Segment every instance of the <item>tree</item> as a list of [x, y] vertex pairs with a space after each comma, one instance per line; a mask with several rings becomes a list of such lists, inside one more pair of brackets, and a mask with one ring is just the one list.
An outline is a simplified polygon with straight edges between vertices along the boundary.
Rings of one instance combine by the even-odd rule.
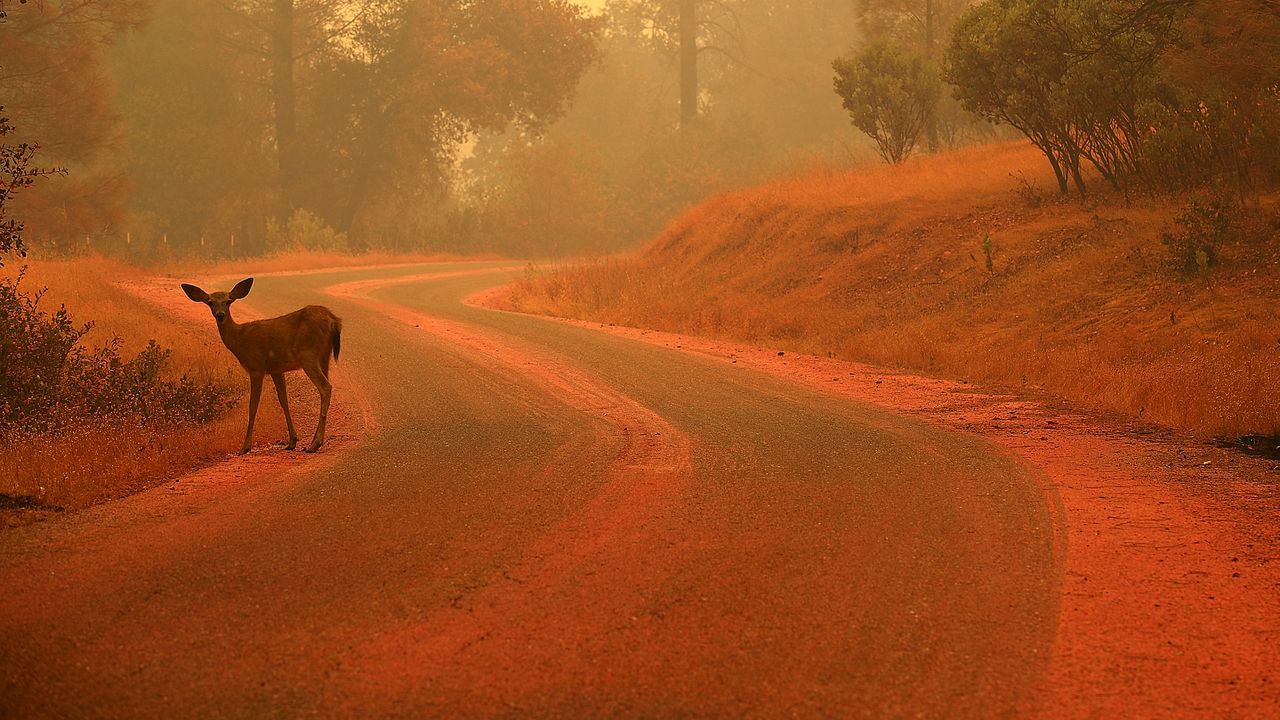
[[458, 0], [401, 1], [392, 12], [371, 21], [367, 30], [373, 41], [340, 59], [330, 80], [344, 84], [356, 79], [346, 111], [346, 126], [339, 129], [355, 151], [337, 156], [339, 177], [347, 179], [345, 201], [335, 219], [338, 230], [350, 230], [376, 187], [392, 189], [440, 178], [459, 144], [480, 130], [498, 130], [513, 124], [538, 132], [563, 113], [582, 73], [598, 57], [595, 40], [598, 24], [567, 0], [485, 0], [477, 3]]
[[1146, 116], [1159, 129], [1150, 136], [1145, 168], [1168, 181], [1183, 177], [1190, 185], [1210, 179], [1237, 186], [1243, 195], [1280, 180], [1280, 52], [1276, 52], [1280, 29], [1280, 12], [1269, 0], [1203, 0], [1193, 3], [1182, 22], [1178, 38], [1160, 60], [1167, 83], [1163, 100]]
[[854, 125], [871, 137], [876, 143], [881, 156], [887, 163], [900, 164], [910, 157], [924, 131], [941, 91], [941, 86], [935, 69], [924, 57], [883, 44], [872, 44], [856, 54], [837, 59], [833, 64], [836, 74], [834, 86]]
[[[266, 218], [305, 209], [360, 244], [395, 235], [413, 236], [419, 229], [402, 223], [424, 204], [440, 201], [457, 152], [475, 133], [517, 125], [536, 133], [564, 112], [582, 72], [596, 59], [597, 22], [567, 0], [353, 0], [343, 3], [314, 0], [165, 0], [152, 31], [141, 33], [120, 54], [119, 73], [129, 94], [159, 107], [128, 107], [131, 125], [156, 143], [138, 148], [130, 161], [157, 225], [170, 226], [181, 215], [184, 233], [216, 228], [261, 240]], [[193, 182], [210, 191], [205, 195], [173, 189]], [[187, 158], [180, 168], [165, 160], [176, 156]]]
[[1024, 133], [1046, 156], [1052, 167], [1062, 192], [1067, 193], [1072, 178], [1083, 194], [1084, 184], [1080, 172], [1081, 151], [1065, 120], [1054, 109], [1062, 105], [1058, 90], [1068, 69], [1068, 59], [1063, 48], [1053, 46], [1055, 36], [1046, 31], [1055, 25], [1052, 3], [1043, 4], [1024, 0], [990, 0], [969, 11], [958, 23], [947, 56], [945, 74], [947, 81], [956, 86], [956, 96], [966, 109], [993, 122], [1005, 123]]
[[698, 37], [697, 0], [679, 0], [679, 29], [681, 126], [687, 126], [696, 119], [698, 112]]
[[286, 223], [298, 205], [299, 155], [294, 70], [295, 59], [293, 39], [295, 28], [294, 0], [272, 0], [270, 31], [270, 42], [272, 95], [274, 110], [274, 127], [277, 149], [277, 163], [280, 181], [279, 200], [279, 220]]
[[18, 144], [39, 145], [48, 161], [71, 170], [69, 181], [40, 185], [23, 198], [23, 215], [30, 227], [49, 236], [51, 240], [78, 238], [118, 221], [129, 189], [114, 163], [119, 149], [119, 121], [112, 109], [111, 84], [108, 80], [104, 49], [142, 21], [144, 14], [142, 0], [47, 0], [10, 7], [0, 37], [0, 83], [12, 121], [11, 135]]
[[26, 143], [9, 143], [2, 140], [14, 131], [8, 118], [3, 116], [4, 108], [0, 105], [0, 267], [3, 267], [3, 256], [12, 253], [25, 256], [24, 223], [11, 216], [10, 201], [23, 190], [33, 185], [38, 178], [49, 175], [64, 173], [59, 169], [43, 169], [30, 165], [40, 146]]
[[166, 0], [156, 5], [145, 28], [124, 38], [110, 55], [125, 140], [120, 169], [133, 185], [129, 203], [133, 250], [146, 253], [167, 236], [169, 248], [183, 253], [200, 251], [200, 237], [207, 236], [207, 255], [260, 251], [265, 217], [279, 213], [276, 155], [271, 152], [273, 110], [265, 51], [235, 8], [205, 0]]
[[1040, 2], [1029, 0], [990, 0], [969, 12], [958, 25], [947, 60], [947, 79], [957, 86], [957, 96], [967, 109], [991, 120], [1008, 123], [1025, 133], [1046, 155], [1065, 194], [1071, 181], [1082, 196], [1086, 190], [1081, 164], [1088, 163], [1113, 187], [1124, 190], [1129, 180], [1142, 174], [1161, 109], [1175, 92], [1161, 68], [1161, 59], [1176, 42], [1183, 17], [1193, 0], [1091, 0]]
[[701, 58], [708, 54], [717, 55], [723, 62], [742, 64], [742, 58], [733, 50], [741, 41], [743, 29], [740, 15], [748, 5], [742, 0], [615, 0], [607, 5], [611, 28], [621, 33], [642, 37], [658, 50], [675, 56], [678, 65], [680, 120], [681, 126], [687, 128], [698, 118], [703, 101], [704, 75], [701, 71]]
[[[865, 43], [885, 43], [895, 45], [919, 54], [935, 64], [940, 61], [943, 50], [956, 22], [976, 0], [854, 0], [854, 12], [858, 28]], [[927, 121], [925, 134], [930, 151], [935, 151], [942, 145], [938, 107], [934, 106]], [[959, 118], [951, 116], [953, 126]], [[949, 128], [950, 134], [954, 136], [954, 128]]]
[[939, 56], [955, 23], [969, 7], [975, 4], [975, 0], [854, 0], [854, 9], [858, 27], [865, 41], [898, 43], [934, 59]]

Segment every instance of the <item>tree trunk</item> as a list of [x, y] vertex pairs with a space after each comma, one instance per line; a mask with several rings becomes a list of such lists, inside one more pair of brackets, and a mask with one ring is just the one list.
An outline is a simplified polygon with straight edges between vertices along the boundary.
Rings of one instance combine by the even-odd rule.
[[[936, 17], [935, 6], [936, 0], [925, 0], [925, 31], [926, 57], [931, 64], [936, 62], [936, 52], [935, 33]], [[939, 151], [939, 131], [937, 117], [937, 99], [928, 108], [926, 120], [926, 137], [928, 149], [931, 153]]]
[[[366, 129], [362, 145], [359, 149], [358, 160], [349, 183], [344, 191], [346, 202], [338, 219], [335, 229], [341, 232], [350, 234], [356, 219], [372, 188], [374, 178], [382, 164], [384, 148], [394, 115], [398, 111], [399, 103], [393, 100], [390, 104], [364, 123]], [[354, 242], [356, 238], [349, 238]]]
[[1050, 163], [1055, 175], [1061, 195], [1065, 195], [1069, 194], [1069, 181], [1067, 173], [1061, 162], [1060, 163], [1052, 143], [1046, 138], [1035, 136], [1031, 136], [1033, 142], [1045, 155]]
[[696, 119], [698, 112], [697, 23], [696, 0], [680, 0], [679, 49], [680, 56], [681, 126], [686, 128]]
[[273, 0], [273, 13], [271, 26], [272, 90], [275, 113], [275, 125], [279, 175], [279, 217], [282, 224], [287, 222], [298, 202], [298, 142], [294, 80], [294, 59], [293, 44], [294, 22], [294, 0]]

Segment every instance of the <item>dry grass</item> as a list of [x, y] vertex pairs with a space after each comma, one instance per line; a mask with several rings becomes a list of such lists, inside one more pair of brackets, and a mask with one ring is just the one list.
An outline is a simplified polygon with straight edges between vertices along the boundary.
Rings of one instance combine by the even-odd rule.
[[[903, 166], [842, 173], [818, 173], [712, 199], [679, 218], [636, 256], [533, 272], [512, 291], [511, 303], [528, 311], [753, 342], [992, 384], [1041, 388], [1089, 408], [1123, 413], [1209, 436], [1280, 430], [1280, 280], [1275, 218], [1254, 224], [1252, 238], [1222, 249], [1225, 264], [1208, 279], [1183, 277], [1159, 237], [1178, 212], [1175, 200], [1102, 198], [1085, 203], [1055, 200], [1051, 173], [1037, 152], [1022, 143], [1009, 143], [921, 159]], [[994, 272], [988, 271], [981, 241], [991, 235]], [[1044, 202], [1031, 201], [1021, 178], [1038, 187]]]
[[307, 251], [252, 258], [196, 263], [192, 261], [181, 261], [158, 264], [147, 268], [151, 274], [174, 276], [184, 276], [198, 273], [202, 276], [219, 275], [244, 275], [323, 270], [324, 269], [426, 263], [435, 263], [503, 259], [497, 255], [482, 255], [462, 256], [448, 253], [414, 254], [368, 253], [357, 255]]
[[[260, 259], [197, 265], [176, 263], [144, 269], [96, 256], [62, 260], [34, 258], [27, 262], [9, 262], [0, 272], [11, 276], [26, 264], [25, 289], [49, 288], [40, 306], [48, 313], [65, 304], [77, 324], [92, 320], [95, 328], [81, 342], [99, 346], [118, 336], [122, 341], [121, 354], [131, 358], [152, 339], [173, 352], [167, 370], [232, 388], [236, 396], [247, 394], [245, 375], [222, 345], [212, 324], [189, 324], [116, 285], [160, 275], [193, 277], [315, 270], [322, 268], [447, 261], [454, 256], [343, 255], [303, 253]], [[223, 417], [205, 425], [168, 426], [130, 422], [88, 422], [55, 437], [33, 437], [0, 448], [0, 495], [33, 498], [42, 504], [74, 509], [134, 493], [236, 451], [242, 441], [245, 420], [243, 403]], [[274, 402], [262, 402], [256, 435], [259, 444], [284, 435], [283, 416]], [[309, 383], [289, 382], [297, 422], [302, 429], [311, 421], [309, 408], [317, 402]]]
[[[168, 426], [127, 421], [88, 421], [59, 435], [34, 437], [0, 448], [0, 494], [33, 498], [42, 504], [73, 509], [129, 494], [237, 449], [244, 423], [237, 412], [205, 425]], [[103, 258], [83, 258], [65, 261], [31, 261], [23, 285], [28, 291], [48, 287], [40, 306], [48, 313], [65, 304], [77, 324], [92, 320], [95, 327], [81, 342], [100, 346], [119, 336], [122, 356], [132, 357], [153, 339], [172, 352], [167, 371], [238, 388], [242, 381], [234, 364], [216, 344], [217, 336], [173, 320], [142, 300], [118, 289], [111, 283], [140, 275], [138, 270]], [[1, 273], [15, 274], [19, 263], [9, 263]]]

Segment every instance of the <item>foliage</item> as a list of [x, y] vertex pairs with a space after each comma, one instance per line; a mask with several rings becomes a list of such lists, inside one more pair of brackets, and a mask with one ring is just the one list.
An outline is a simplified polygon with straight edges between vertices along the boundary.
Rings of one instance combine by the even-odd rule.
[[871, 41], [893, 43], [934, 58], [936, 50], [944, 44], [955, 24], [965, 10], [974, 4], [974, 0], [853, 0], [858, 28], [863, 36]]
[[290, 217], [286, 225], [282, 227], [273, 219], [268, 219], [266, 236], [268, 252], [276, 253], [298, 251], [339, 252], [348, 252], [350, 248], [346, 234], [334, 230], [318, 217], [302, 209], [296, 209]]
[[1172, 187], [1220, 183], [1246, 194], [1280, 181], [1280, 53], [1276, 52], [1280, 29], [1280, 12], [1266, 0], [1202, 0], [1195, 2], [1182, 23], [1176, 42], [1161, 59], [1161, 71], [1167, 79], [1166, 94], [1150, 104], [1150, 122], [1156, 129], [1146, 142], [1147, 172]]
[[1166, 232], [1161, 235], [1161, 240], [1170, 250], [1178, 267], [1184, 274], [1205, 276], [1219, 264], [1219, 249], [1221, 245], [1237, 236], [1240, 231], [1241, 220], [1238, 206], [1220, 193], [1211, 193], [1204, 196], [1193, 198], [1175, 220], [1178, 229], [1174, 233]]
[[[10, 216], [8, 204], [22, 190], [31, 187], [39, 177], [65, 172], [57, 169], [41, 169], [30, 165], [40, 146], [26, 143], [11, 144], [0, 141], [0, 267], [3, 267], [3, 256], [10, 253], [25, 256], [24, 223]], [[0, 105], [0, 140], [14, 131], [7, 117], [3, 116], [4, 108]]]
[[207, 422], [218, 416], [230, 405], [229, 392], [209, 382], [199, 383], [185, 376], [170, 380], [163, 373], [169, 352], [153, 342], [131, 360], [120, 357], [120, 339], [94, 349], [80, 342], [93, 324], [76, 325], [64, 307], [49, 315], [39, 307], [43, 292], [28, 293], [21, 287], [22, 273], [0, 281], [0, 435], [53, 432], [75, 423], [111, 417], [137, 418], [142, 421], [174, 424]]
[[535, 135], [517, 129], [481, 136], [473, 154], [463, 162], [454, 203], [432, 249], [456, 250], [479, 249], [526, 255], [610, 252], [653, 236], [678, 212], [707, 195], [815, 164], [842, 163], [873, 155], [872, 144], [849, 148], [847, 118], [831, 97], [831, 58], [847, 47], [852, 12], [845, 0], [770, 0], [748, 3], [705, 3], [699, 17], [724, 28], [708, 27], [699, 41], [707, 50], [700, 55], [701, 115], [696, 123], [680, 128], [678, 93], [672, 82], [677, 67], [670, 2], [610, 2], [606, 8], [606, 30], [600, 42], [604, 61], [585, 72], [571, 109], [543, 134]]
[[113, 104], [113, 84], [108, 78], [105, 49], [131, 28], [137, 27], [144, 19], [145, 0], [46, 0], [11, 6], [0, 36], [0, 85], [5, 91], [4, 101], [16, 130], [12, 137], [17, 143], [38, 146], [47, 162], [70, 170], [67, 181], [41, 184], [22, 198], [22, 214], [30, 231], [37, 233], [51, 250], [121, 221], [129, 184], [119, 171], [119, 123]]
[[[269, 251], [268, 218], [282, 228], [299, 208], [348, 236], [353, 250], [495, 250], [525, 248], [538, 254], [617, 248], [651, 234], [682, 208], [709, 193], [813, 165], [870, 156], [872, 143], [849, 143], [845, 116], [831, 99], [830, 59], [847, 49], [854, 11], [848, 0], [699, 1], [700, 122], [690, 133], [678, 133], [674, 0], [610, 0], [598, 17], [565, 0], [162, 0], [50, 0], [44, 19], [82, 5], [99, 9], [84, 17], [85, 61], [66, 79], [97, 77], [94, 86], [63, 93], [86, 101], [83, 112], [41, 118], [29, 129], [40, 139], [45, 121], [68, 125], [80, 119], [84, 135], [107, 139], [92, 151], [92, 167], [66, 160], [47, 142], [50, 160], [70, 166], [78, 182], [94, 175], [115, 184], [68, 198], [43, 191], [28, 195], [40, 221], [31, 228], [65, 248], [86, 242], [132, 257], [254, 255]], [[58, 34], [31, 34], [41, 53], [27, 65], [47, 74]], [[282, 56], [291, 59], [292, 93], [281, 89]], [[279, 21], [287, 5], [290, 32], [282, 34]], [[291, 126], [277, 110], [293, 105]], [[292, 52], [281, 53], [281, 36], [288, 35]]]
[[1052, 48], [1044, 31], [1051, 18], [1049, 4], [1038, 4], [1020, 0], [991, 0], [972, 9], [957, 24], [946, 60], [945, 73], [946, 80], [957, 87], [956, 95], [966, 109], [992, 121], [1008, 124], [1023, 132], [1048, 158], [1062, 191], [1066, 193], [1070, 177], [1078, 177], [1078, 153], [1069, 152], [1069, 136], [1063, 138], [1052, 112], [1054, 79], [1064, 76], [1066, 60], [1061, 48]]
[[[1087, 188], [1082, 168], [1090, 165], [1114, 189], [1127, 190], [1135, 180], [1156, 188], [1172, 188], [1222, 179], [1242, 188], [1252, 185], [1261, 167], [1274, 175], [1276, 169], [1278, 80], [1273, 61], [1261, 62], [1272, 71], [1259, 73], [1248, 58], [1274, 56], [1274, 39], [1280, 32], [1280, 17], [1263, 9], [1259, 0], [1237, 0], [1224, 4], [1198, 0], [992, 0], [974, 7], [958, 23], [946, 61], [946, 73], [964, 107], [994, 122], [1006, 123], [1023, 132], [1047, 156], [1064, 194], [1072, 183], [1082, 196]], [[1219, 68], [1221, 74], [1207, 75], [1204, 68]]]
[[[388, 237], [414, 239], [431, 232], [430, 219], [418, 210], [438, 200], [449, 184], [457, 151], [477, 134], [515, 125], [539, 133], [564, 112], [581, 74], [596, 58], [597, 21], [566, 0], [363, 0], [342, 4], [313, 0], [209, 3], [202, 0], [170, 0], [156, 5], [153, 26], [126, 41], [116, 55], [116, 73], [127, 80], [123, 107], [131, 130], [149, 140], [130, 154], [130, 169], [138, 184], [136, 206], [160, 220], [156, 232], [168, 232], [179, 247], [191, 248], [198, 236], [237, 234], [239, 252], [255, 253], [270, 249], [265, 220], [273, 216], [284, 226], [298, 208], [349, 237], [358, 250]], [[170, 160], [174, 155], [191, 159], [177, 167]], [[285, 87], [278, 81], [286, 74], [293, 80]]]
[[[975, 0], [854, 0], [852, 4], [859, 37], [864, 44], [885, 43], [923, 56], [935, 64], [939, 62], [956, 22], [968, 8], [975, 4]], [[950, 92], [944, 92], [937, 101], [926, 124], [925, 135], [928, 150], [932, 152], [944, 147], [955, 148], [967, 142], [990, 137], [991, 127], [981, 119], [963, 110]]]
[[271, 116], [270, 101], [260, 84], [260, 58], [238, 50], [245, 44], [221, 4], [198, 0], [167, 0], [154, 6], [146, 27], [125, 37], [111, 53], [111, 70], [118, 87], [117, 101], [128, 145], [121, 160], [121, 170], [132, 182], [129, 225], [135, 244], [157, 245], [164, 234], [179, 251], [194, 252], [201, 235], [227, 242], [232, 234], [237, 235], [237, 251], [252, 253], [262, 251], [264, 219], [275, 210], [271, 154], [264, 151], [264, 119]]
[[941, 87], [936, 71], [926, 58], [882, 44], [874, 44], [853, 55], [838, 59], [833, 64], [836, 74], [835, 89], [855, 125], [875, 141], [881, 156], [887, 163], [900, 164], [910, 156], [921, 137], [940, 95]]

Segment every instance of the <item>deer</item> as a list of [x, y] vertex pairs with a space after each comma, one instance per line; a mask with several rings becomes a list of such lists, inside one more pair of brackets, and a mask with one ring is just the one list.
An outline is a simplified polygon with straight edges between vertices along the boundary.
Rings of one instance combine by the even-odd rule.
[[305, 452], [315, 453], [325, 441], [325, 429], [332, 388], [328, 378], [330, 356], [337, 361], [340, 351], [342, 320], [326, 307], [311, 305], [280, 317], [237, 324], [231, 316], [230, 305], [249, 294], [253, 281], [251, 277], [238, 282], [230, 291], [209, 293], [194, 285], [185, 283], [180, 286], [191, 301], [206, 304], [214, 317], [222, 342], [248, 374], [250, 382], [250, 397], [246, 435], [240, 453], [248, 453], [251, 448], [255, 421], [265, 375], [270, 375], [274, 383], [278, 400], [285, 416], [288, 433], [287, 450], [295, 450], [298, 440], [288, 403], [285, 373], [301, 369], [320, 392], [319, 420], [313, 437]]

